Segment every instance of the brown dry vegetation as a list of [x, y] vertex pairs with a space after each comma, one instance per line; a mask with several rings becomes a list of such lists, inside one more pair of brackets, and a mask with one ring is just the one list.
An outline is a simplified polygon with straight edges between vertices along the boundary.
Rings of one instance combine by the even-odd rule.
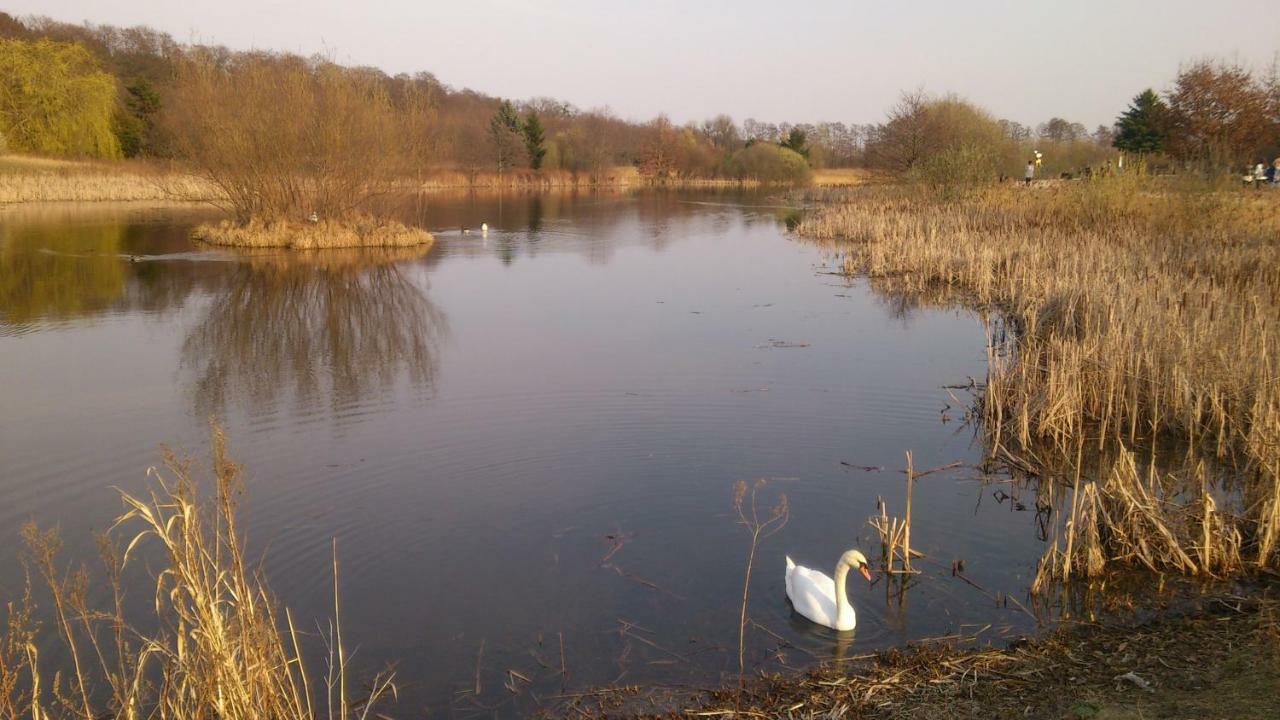
[[[170, 169], [158, 163], [131, 161], [120, 163], [69, 161], [12, 155], [0, 156], [0, 204], [51, 202], [211, 202], [216, 205], [226, 205], [227, 197], [215, 186], [195, 175]], [[606, 167], [598, 171], [524, 170], [497, 171], [435, 168], [413, 175], [401, 174], [385, 184], [391, 194], [463, 188], [489, 189], [552, 189], [590, 187], [641, 187], [652, 183], [630, 165]], [[758, 185], [755, 181], [718, 178], [681, 178], [662, 181], [663, 187], [733, 187]], [[860, 185], [865, 172], [851, 169], [833, 169], [816, 172], [815, 184], [838, 186]]]
[[194, 232], [195, 238], [209, 244], [250, 248], [285, 248], [303, 250], [349, 248], [355, 247], [388, 248], [418, 246], [428, 246], [433, 243], [433, 236], [425, 230], [393, 221], [376, 220], [366, 215], [345, 221], [323, 220], [315, 223], [283, 221], [265, 222], [252, 220], [244, 224], [228, 221], [198, 226]]
[[[323, 675], [310, 674], [296, 627], [249, 563], [235, 520], [241, 485], [241, 469], [227, 457], [224, 435], [213, 427], [214, 497], [202, 499], [194, 481], [191, 463], [166, 453], [166, 472], [150, 471], [157, 485], [146, 498], [122, 493], [125, 508], [114, 528], [131, 528], [129, 536], [107, 535], [99, 541], [113, 600], [108, 607], [95, 607], [88, 602], [89, 572], [82, 566], [63, 567], [58, 555], [62, 545], [55, 531], [42, 531], [31, 525], [24, 529], [29, 566], [46, 587], [52, 636], [40, 627], [32, 587], [21, 601], [7, 605], [7, 624], [0, 638], [0, 718], [174, 718], [280, 718], [300, 720], [366, 718], [379, 697], [394, 690], [389, 676], [378, 676], [362, 692], [348, 685], [348, 660], [337, 621], [325, 636], [330, 665]], [[146, 553], [162, 562], [154, 578], [154, 615], [141, 625], [158, 629], [144, 633], [126, 617], [124, 575], [141, 562], [132, 556]], [[42, 659], [46, 650], [63, 657], [60, 663]], [[337, 609], [337, 565], [334, 561], [335, 613]]]
[[872, 171], [860, 168], [827, 168], [813, 170], [813, 185], [819, 187], [852, 187], [867, 184], [875, 181], [877, 175]]
[[648, 704], [665, 705], [665, 699], [633, 689], [580, 697], [570, 707], [578, 717], [615, 717], [790, 718], [797, 720], [872, 718], [908, 718], [946, 720], [1026, 717], [1119, 720], [1158, 717], [1269, 719], [1280, 713], [1280, 612], [1274, 600], [1215, 595], [1199, 599], [1191, 609], [1171, 611], [1171, 616], [1155, 622], [1124, 621], [1059, 630], [1043, 639], [1024, 642], [1007, 649], [959, 649], [940, 643], [884, 651], [824, 666], [802, 676], [772, 675], [762, 677], [744, 693], [724, 694], [701, 706], [686, 701], [688, 709], [672, 713], [638, 709]]
[[184, 173], [168, 172], [161, 168], [141, 163], [76, 162], [23, 156], [0, 156], [0, 204], [36, 202], [169, 201], [204, 201], [218, 197], [217, 190], [197, 177]]
[[[1096, 574], [1110, 561], [1129, 562], [1161, 571], [1226, 575], [1251, 567], [1277, 565], [1280, 531], [1280, 203], [1270, 196], [1159, 183], [1137, 172], [1123, 176], [1027, 188], [1006, 186], [979, 191], [954, 202], [900, 188], [867, 189], [825, 197], [830, 201], [800, 225], [800, 233], [834, 244], [843, 252], [846, 272], [863, 273], [884, 290], [990, 310], [990, 371], [979, 398], [990, 452], [1022, 473], [1073, 486], [1067, 518], [1043, 563], [1041, 581]], [[1183, 462], [1170, 463], [1169, 447], [1182, 449]]]

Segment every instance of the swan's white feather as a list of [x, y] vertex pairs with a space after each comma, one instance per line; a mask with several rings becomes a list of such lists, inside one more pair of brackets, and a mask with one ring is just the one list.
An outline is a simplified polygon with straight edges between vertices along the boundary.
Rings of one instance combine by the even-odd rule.
[[841, 631], [852, 630], [857, 619], [851, 609], [848, 627], [837, 626], [837, 610], [834, 581], [824, 573], [819, 571], [795, 564], [788, 555], [786, 559], [785, 585], [787, 594], [796, 612], [814, 623]]

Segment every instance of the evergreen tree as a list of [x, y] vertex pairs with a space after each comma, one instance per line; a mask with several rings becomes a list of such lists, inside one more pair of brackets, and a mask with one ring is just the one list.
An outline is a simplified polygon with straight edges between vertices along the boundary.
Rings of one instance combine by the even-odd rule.
[[807, 160], [809, 157], [810, 151], [807, 142], [807, 137], [805, 132], [799, 128], [792, 128], [784, 141], [780, 143], [781, 147], [788, 149], [802, 156]]
[[1114, 147], [1129, 152], [1144, 153], [1161, 152], [1164, 148], [1169, 136], [1169, 109], [1165, 102], [1151, 89], [1147, 89], [1135, 97], [1130, 106], [1117, 120], [1116, 132], [1113, 142]]
[[503, 100], [490, 122], [489, 132], [494, 145], [498, 171], [502, 172], [510, 166], [520, 140], [521, 125], [517, 112], [510, 101]]
[[530, 168], [536, 170], [540, 169], [547, 151], [545, 145], [545, 134], [536, 111], [531, 110], [522, 128], [526, 150]]
[[152, 154], [155, 149], [156, 117], [161, 108], [161, 99], [151, 83], [144, 77], [140, 77], [126, 87], [125, 109], [116, 119], [116, 131], [123, 153], [126, 157], [133, 157], [144, 154]]

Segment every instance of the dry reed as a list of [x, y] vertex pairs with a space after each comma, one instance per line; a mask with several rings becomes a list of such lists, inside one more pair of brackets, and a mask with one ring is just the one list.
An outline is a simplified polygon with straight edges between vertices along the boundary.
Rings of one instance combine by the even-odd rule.
[[323, 220], [313, 223], [302, 223], [279, 221], [270, 223], [253, 220], [243, 224], [225, 220], [217, 224], [204, 224], [197, 227], [193, 234], [196, 239], [214, 245], [253, 248], [285, 248], [303, 250], [362, 247], [389, 248], [427, 246], [434, 242], [433, 236], [425, 230], [389, 220], [376, 220], [368, 216], [360, 216], [350, 221]]
[[2, 156], [0, 160], [0, 204], [42, 202], [172, 201], [204, 201], [218, 198], [217, 190], [193, 175], [167, 171], [159, 167], [134, 163], [98, 163], [58, 161], [20, 156]]
[[920, 552], [911, 550], [910, 544], [911, 510], [915, 475], [912, 452], [907, 451], [906, 456], [906, 509], [904, 518], [890, 517], [887, 511], [887, 505], [882, 497], [877, 497], [877, 515], [870, 517], [868, 522], [877, 532], [880, 538], [882, 571], [888, 575], [919, 573], [910, 566], [912, 557], [923, 557]]
[[[89, 573], [82, 567], [63, 570], [57, 557], [62, 545], [56, 531], [42, 531], [31, 525], [24, 529], [29, 561], [47, 587], [58, 644], [53, 651], [66, 655], [65, 671], [50, 673], [40, 656], [42, 642], [30, 588], [22, 602], [8, 605], [8, 624], [0, 643], [0, 717], [79, 718], [260, 718], [366, 720], [378, 698], [394, 692], [390, 674], [375, 676], [359, 704], [347, 702], [348, 659], [337, 624], [329, 636], [328, 706], [316, 705], [296, 626], [287, 612], [282, 613], [260, 576], [249, 567], [236, 521], [237, 498], [241, 490], [241, 471], [228, 457], [223, 433], [213, 426], [214, 498], [201, 500], [188, 462], [166, 453], [167, 473], [151, 470], [156, 486], [145, 498], [121, 492], [125, 510], [112, 528], [138, 527], [121, 549], [112, 535], [99, 541], [114, 600], [105, 610], [88, 603]], [[134, 555], [154, 551], [164, 558], [154, 581], [154, 616], [141, 624], [156, 629], [145, 633], [125, 618], [123, 576]], [[338, 608], [335, 559], [335, 613]]]
[[[875, 286], [892, 293], [978, 307], [992, 319], [988, 378], [979, 403], [992, 453], [1016, 465], [1070, 484], [1082, 461], [1100, 469], [1077, 485], [1069, 529], [1070, 552], [1051, 550], [1053, 575], [1096, 574], [1108, 560], [1122, 558], [1165, 571], [1234, 573], [1240, 556], [1255, 566], [1275, 566], [1280, 535], [1280, 206], [1270, 198], [1196, 187], [1177, 187], [1135, 174], [1038, 188], [998, 187], [951, 202], [897, 188], [867, 188], [839, 194], [822, 192], [825, 203], [799, 226], [800, 233], [834, 244], [843, 255], [846, 272], [867, 274]], [[1131, 455], [1169, 443], [1189, 448], [1221, 471], [1203, 482], [1150, 468], [1142, 480]], [[1114, 457], [1111, 466], [1092, 458]], [[1199, 522], [1185, 520], [1193, 509]]]

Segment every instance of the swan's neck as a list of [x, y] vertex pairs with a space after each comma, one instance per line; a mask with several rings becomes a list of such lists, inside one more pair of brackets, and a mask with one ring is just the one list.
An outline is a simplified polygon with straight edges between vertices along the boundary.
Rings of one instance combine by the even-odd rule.
[[845, 584], [850, 567], [847, 563], [839, 562], [835, 570], [834, 579], [837, 613], [836, 618], [837, 626], [847, 628], [853, 624], [854, 612], [853, 608], [847, 597]]

